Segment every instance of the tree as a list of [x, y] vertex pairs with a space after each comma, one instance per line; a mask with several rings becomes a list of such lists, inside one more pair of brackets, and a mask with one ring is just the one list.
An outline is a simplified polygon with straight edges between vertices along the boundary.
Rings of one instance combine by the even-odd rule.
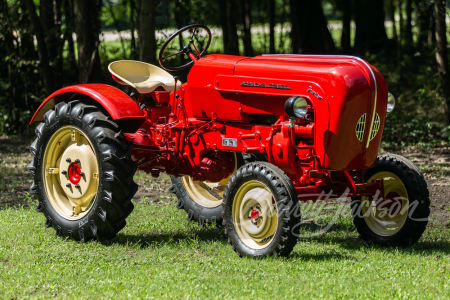
[[[253, 51], [251, 35], [251, 0], [240, 0], [243, 29], [243, 33], [244, 55], [247, 56], [251, 56], [253, 55]], [[274, 0], [270, 0], [268, 1], [272, 1]]]
[[433, 6], [425, 1], [420, 0], [416, 0], [415, 4], [417, 9], [417, 19], [416, 23], [417, 27], [417, 46], [422, 50], [426, 49], [428, 45], [427, 46], [428, 41], [428, 37], [430, 22], [430, 13], [432, 12]]
[[275, 53], [275, 12], [276, 14], [275, 7], [275, 0], [268, 0], [269, 2], [269, 12], [268, 10], [269, 16], [269, 45], [269, 52], [271, 53]]
[[[51, 17], [45, 14], [42, 18], [45, 21], [41, 23], [41, 19], [39, 17], [36, 12], [36, 8], [34, 4], [33, 0], [25, 0], [25, 3], [28, 10], [34, 34], [35, 34], [37, 43], [39, 56], [40, 60], [40, 67], [45, 89], [47, 94], [50, 94], [57, 90], [60, 87], [59, 82], [60, 77], [56, 79], [55, 68], [52, 64], [51, 58], [54, 58], [55, 54], [54, 49], [49, 50], [50, 46], [55, 47], [54, 39], [55, 35], [53, 32], [46, 32], [44, 27], [42, 23], [46, 23], [46, 28], [53, 27], [49, 25]], [[46, 33], [53, 36], [49, 38], [46, 38]], [[48, 4], [48, 2], [43, 2], [43, 4]], [[61, 64], [56, 64], [59, 66]]]
[[310, 54], [331, 53], [335, 52], [335, 45], [327, 26], [327, 21], [323, 12], [320, 0], [290, 0], [291, 20], [292, 27], [291, 34], [293, 50], [294, 53], [306, 53]]
[[396, 0], [397, 12], [398, 10], [399, 18], [399, 25], [400, 29], [398, 37], [398, 44], [399, 48], [401, 48], [403, 37], [404, 39], [404, 21], [402, 9], [402, 1], [400, 0]]
[[341, 0], [337, 2], [338, 6], [338, 8], [342, 13], [342, 23], [343, 29], [342, 27], [341, 42], [341, 47], [344, 53], [349, 53], [351, 50], [351, 29], [352, 9], [351, 0]]
[[412, 0], [406, 0], [406, 17], [405, 32], [404, 39], [405, 37], [405, 42], [406, 50], [407, 48], [410, 53], [412, 50], [413, 42], [412, 23]]
[[441, 83], [441, 87], [444, 99], [444, 120], [445, 126], [450, 126], [450, 70], [448, 56], [447, 46], [446, 23], [446, 11], [445, 0], [435, 0], [434, 6], [435, 18], [436, 22], [435, 26], [436, 38], [436, 59], [439, 76]]
[[220, 21], [222, 29], [223, 42], [224, 48], [224, 53], [234, 55], [239, 55], [239, 48], [237, 31], [236, 10], [237, 12], [236, 1], [234, 0], [219, 0], [220, 17]]
[[157, 64], [156, 53], [155, 19], [156, 15], [156, 0], [140, 0], [140, 15], [139, 20], [140, 24], [139, 29], [139, 58], [141, 61], [153, 64]]
[[102, 77], [99, 53], [98, 51], [99, 41], [99, 19], [98, 17], [101, 3], [93, 0], [88, 1], [84, 0], [74, 0], [75, 31], [77, 36], [79, 83], [98, 82], [102, 82]]
[[388, 40], [385, 29], [384, 24], [385, 17], [384, 12], [384, 0], [354, 0], [353, 3], [355, 23], [356, 27], [355, 40], [355, 48], [358, 53], [362, 53], [368, 50], [375, 52], [388, 47]]
[[396, 41], [398, 40], [397, 28], [396, 24], [395, 15], [395, 9], [394, 0], [388, 0], [388, 10], [389, 18], [392, 22], [393, 39]]

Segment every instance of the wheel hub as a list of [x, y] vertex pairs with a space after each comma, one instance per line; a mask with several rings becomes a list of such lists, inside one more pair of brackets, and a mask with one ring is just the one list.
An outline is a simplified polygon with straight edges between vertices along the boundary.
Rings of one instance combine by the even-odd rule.
[[380, 199], [376, 204], [376, 208], [379, 209], [383, 209], [387, 211], [389, 215], [394, 216], [396, 216], [401, 211], [402, 207], [402, 203], [401, 196], [396, 192], [389, 192], [385, 197], [384, 199]]
[[399, 177], [392, 173], [387, 171], [383, 171], [375, 174], [370, 177], [367, 182], [378, 179], [383, 179], [383, 185], [385, 196], [385, 198], [374, 201], [371, 197], [362, 197], [361, 202], [362, 213], [365, 221], [369, 228], [375, 233], [381, 236], [391, 236], [397, 233], [403, 226], [408, 216], [408, 211], [409, 203], [407, 191], [403, 183]]
[[89, 146], [84, 144], [79, 145], [76, 143], [69, 146], [62, 154], [59, 167], [60, 170], [68, 170], [65, 172], [60, 172], [60, 178], [61, 186], [68, 197], [73, 201], [83, 202], [94, 195], [96, 191], [95, 177], [98, 177], [98, 169], [95, 155]]
[[276, 203], [273, 195], [267, 187], [258, 181], [250, 181], [245, 183], [241, 186], [236, 194], [233, 204], [233, 220], [235, 228], [240, 238], [246, 245], [256, 249], [261, 249], [269, 245], [277, 229], [278, 223], [278, 214], [276, 208]]
[[254, 210], [253, 207], [250, 207], [250, 214], [248, 218], [248, 219], [252, 219], [253, 225], [258, 227], [261, 226], [261, 225], [263, 221], [263, 217], [262, 215], [260, 206], [255, 206]]
[[85, 133], [76, 127], [72, 126], [64, 126], [55, 132], [47, 144], [43, 160], [44, 184], [47, 196], [53, 208], [63, 217], [70, 220], [74, 220], [82, 218], [91, 208], [96, 199], [99, 183], [99, 169], [96, 155], [92, 145]]
[[78, 184], [81, 178], [81, 174], [80, 176], [81, 170], [80, 165], [77, 164], [77, 163], [73, 163], [69, 165], [68, 172], [68, 176], [71, 183], [75, 185]]

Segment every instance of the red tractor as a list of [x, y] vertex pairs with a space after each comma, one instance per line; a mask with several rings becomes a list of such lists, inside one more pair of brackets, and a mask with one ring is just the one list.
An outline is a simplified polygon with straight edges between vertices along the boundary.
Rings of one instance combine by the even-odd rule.
[[[322, 197], [351, 197], [354, 223], [362, 239], [377, 244], [399, 246], [412, 244], [420, 238], [427, 225], [430, 202], [426, 182], [416, 166], [404, 157], [390, 154], [378, 156], [386, 115], [394, 108], [395, 98], [388, 93], [385, 80], [378, 70], [360, 58], [348, 56], [290, 55], [265, 55], [254, 57], [205, 54], [211, 40], [210, 29], [201, 25], [191, 25], [174, 32], [162, 47], [159, 57], [160, 65], [166, 70], [179, 70], [192, 66], [185, 84], [156, 66], [136, 61], [118, 61], [110, 64], [109, 69], [116, 82], [135, 88], [139, 94], [129, 96], [117, 88], [103, 84], [85, 84], [66, 87], [50, 95], [36, 111], [31, 123], [40, 122], [36, 129], [37, 138], [30, 147], [34, 157], [28, 169], [35, 178], [30, 190], [38, 196], [37, 210], [46, 216], [46, 227], [53, 227], [58, 235], [83, 242], [93, 238], [113, 238], [123, 227], [134, 206], [131, 200], [138, 188], [132, 177], [138, 168], [157, 177], [162, 171], [172, 176], [172, 184], [169, 190], [178, 197], [178, 208], [187, 211], [188, 220], [223, 225], [229, 241], [240, 256], [263, 257], [270, 255], [288, 255], [296, 244], [300, 229], [300, 201], [316, 200]], [[172, 54], [167, 54], [168, 45], [173, 41], [186, 41], [186, 45]], [[168, 62], [179, 54], [186, 59], [181, 66], [169, 66]], [[200, 52], [196, 41], [201, 32], [207, 34]]]

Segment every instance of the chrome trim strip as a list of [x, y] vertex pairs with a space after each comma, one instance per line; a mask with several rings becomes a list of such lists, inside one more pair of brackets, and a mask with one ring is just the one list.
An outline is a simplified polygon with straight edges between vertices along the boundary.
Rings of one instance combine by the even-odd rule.
[[373, 79], [374, 83], [375, 92], [374, 95], [374, 104], [372, 118], [370, 127], [369, 131], [369, 135], [367, 141], [366, 148], [370, 147], [369, 146], [370, 140], [370, 136], [373, 126], [375, 118], [377, 101], [377, 84], [375, 75], [372, 69], [368, 63], [359, 57], [342, 55], [318, 55], [296, 54], [264, 54], [261, 56], [295, 56], [316, 57], [327, 57], [344, 58], [348, 58], [357, 60], [361, 62], [369, 69]]

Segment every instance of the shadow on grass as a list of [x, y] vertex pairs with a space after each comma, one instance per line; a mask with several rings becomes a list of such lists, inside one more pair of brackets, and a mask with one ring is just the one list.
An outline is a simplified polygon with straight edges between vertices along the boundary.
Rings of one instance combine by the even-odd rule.
[[22, 137], [16, 136], [0, 136], [0, 153], [4, 155], [16, 154], [27, 153], [29, 152], [29, 148], [35, 137], [29, 136]]
[[169, 245], [178, 245], [182, 244], [187, 245], [196, 245], [203, 242], [217, 242], [224, 245], [228, 245], [223, 229], [219, 228], [206, 227], [200, 228], [188, 233], [166, 234], [160, 233], [123, 234], [119, 233], [115, 238], [110, 241], [102, 241], [103, 244], [108, 245], [116, 244], [123, 245], [138, 245], [142, 248], [153, 247], [161, 247]]

